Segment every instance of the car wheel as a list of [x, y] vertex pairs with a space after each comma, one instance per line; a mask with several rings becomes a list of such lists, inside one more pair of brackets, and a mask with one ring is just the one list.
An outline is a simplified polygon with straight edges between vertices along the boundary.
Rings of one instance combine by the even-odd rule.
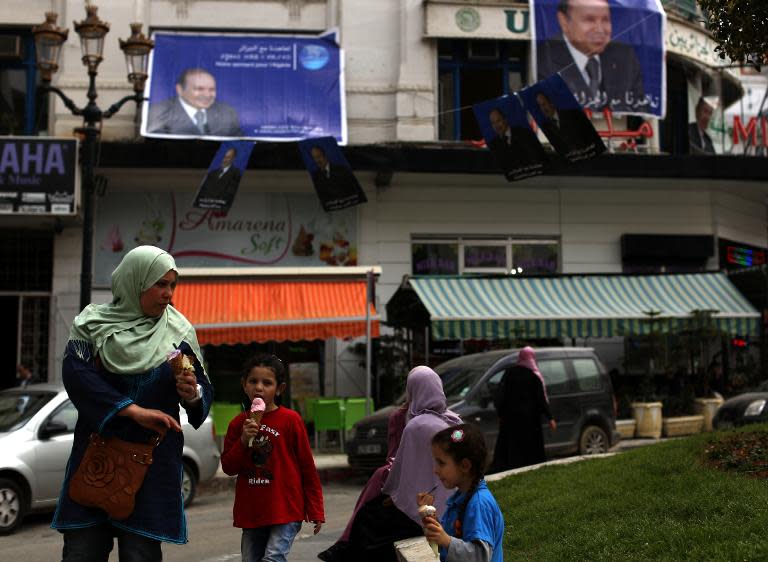
[[582, 431], [579, 443], [579, 453], [582, 455], [588, 455], [606, 453], [609, 448], [609, 443], [607, 434], [603, 429], [597, 426], [592, 425], [587, 427]]
[[187, 461], [183, 462], [182, 485], [182, 493], [183, 503], [185, 508], [192, 504], [196, 493], [197, 481], [196, 473], [190, 464]]
[[13, 532], [20, 524], [24, 516], [26, 509], [24, 496], [20, 486], [12, 480], [6, 479], [0, 479], [0, 534], [8, 534]]

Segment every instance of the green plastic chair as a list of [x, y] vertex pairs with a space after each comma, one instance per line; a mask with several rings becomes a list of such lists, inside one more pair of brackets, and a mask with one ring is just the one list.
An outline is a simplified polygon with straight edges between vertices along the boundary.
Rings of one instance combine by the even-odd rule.
[[242, 412], [242, 405], [237, 404], [218, 402], [214, 402], [211, 407], [217, 437], [226, 435], [228, 426], [231, 420]]
[[318, 399], [314, 401], [313, 410], [313, 416], [315, 435], [315, 449], [319, 451], [319, 435], [321, 431], [339, 431], [342, 452], [344, 449], [344, 404], [342, 399]]
[[360, 397], [362, 398], [347, 398], [345, 402], [345, 416], [344, 427], [347, 432], [354, 426], [354, 424], [358, 421], [366, 416], [366, 401], [369, 405], [369, 412], [373, 412], [373, 400], [369, 398]]

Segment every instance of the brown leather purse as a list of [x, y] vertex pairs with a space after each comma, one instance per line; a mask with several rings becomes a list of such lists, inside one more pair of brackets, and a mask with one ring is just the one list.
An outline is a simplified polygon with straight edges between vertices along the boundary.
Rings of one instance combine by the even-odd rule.
[[147, 470], [153, 461], [152, 452], [162, 439], [159, 435], [147, 444], [129, 442], [113, 437], [104, 437], [96, 433], [92, 433], [85, 453], [77, 469], [70, 480], [69, 491], [70, 498], [80, 505], [103, 509], [112, 519], [119, 520], [128, 518], [134, 510], [135, 502], [135, 495], [141, 487]]

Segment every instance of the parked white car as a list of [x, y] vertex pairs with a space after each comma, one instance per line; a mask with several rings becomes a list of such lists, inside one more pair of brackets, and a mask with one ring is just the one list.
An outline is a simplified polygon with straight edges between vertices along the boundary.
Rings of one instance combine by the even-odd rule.
[[[24, 516], [31, 511], [50, 511], [55, 510], [72, 444], [78, 413], [61, 384], [34, 384], [23, 388], [8, 389], [0, 392], [0, 534], [10, 533], [21, 523]], [[219, 469], [220, 454], [215, 439], [215, 429], [210, 415], [198, 431], [187, 422], [186, 412], [181, 409], [180, 419], [184, 434], [182, 490], [185, 507], [193, 502], [198, 483], [212, 478]]]

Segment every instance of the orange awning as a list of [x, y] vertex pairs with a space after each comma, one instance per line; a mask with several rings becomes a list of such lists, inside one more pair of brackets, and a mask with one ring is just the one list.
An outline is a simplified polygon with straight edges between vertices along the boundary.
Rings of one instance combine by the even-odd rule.
[[[265, 281], [249, 279], [185, 280], [175, 290], [173, 304], [195, 327], [201, 345], [210, 344], [214, 345], [289, 340], [291, 341], [366, 336], [365, 312], [366, 280], [295, 280]], [[379, 334], [379, 323], [375, 308], [370, 305], [371, 335], [376, 338]]]

